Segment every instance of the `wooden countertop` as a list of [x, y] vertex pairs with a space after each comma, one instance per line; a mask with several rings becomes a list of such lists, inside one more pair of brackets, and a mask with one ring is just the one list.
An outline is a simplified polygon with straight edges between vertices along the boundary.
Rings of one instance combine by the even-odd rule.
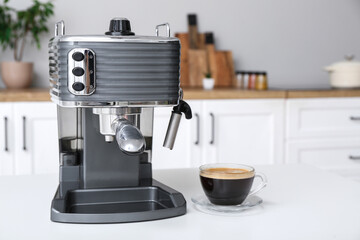
[[30, 88], [28, 89], [15, 90], [1, 89], [0, 92], [0, 102], [18, 102], [37, 101], [50, 101], [50, 98], [49, 89], [35, 88]]
[[[197, 99], [240, 99], [275, 98], [286, 98], [286, 91], [282, 90], [268, 90], [264, 91], [248, 90], [235, 89], [233, 88], [229, 89], [223, 88], [211, 90], [195, 89], [183, 89], [184, 95], [184, 99], [194, 100]], [[360, 90], [359, 95], [360, 97]]]
[[196, 89], [184, 89], [184, 99], [248, 99], [285, 98], [320, 98], [343, 97], [360, 97], [360, 89], [353, 89], [345, 90], [341, 89], [307, 90], [269, 90], [263, 91], [251, 90], [231, 89], [221, 88], [208, 91], [210, 90]]
[[341, 89], [329, 89], [327, 90], [286, 90], [287, 94], [286, 98], [320, 98], [339, 97], [360, 97], [360, 89], [347, 89], [349, 90]]
[[[360, 97], [360, 89], [340, 90], [331, 89], [327, 90], [269, 90], [263, 91], [249, 90], [231, 89], [223, 88], [211, 90], [195, 89], [188, 89], [184, 88], [184, 99], [190, 100], [211, 99], [262, 99], [285, 98], [318, 98], [341, 97]], [[50, 101], [49, 89], [29, 88], [31, 89], [15, 90], [10, 90], [4, 89], [0, 90], [0, 102], [9, 102], [32, 101]]]

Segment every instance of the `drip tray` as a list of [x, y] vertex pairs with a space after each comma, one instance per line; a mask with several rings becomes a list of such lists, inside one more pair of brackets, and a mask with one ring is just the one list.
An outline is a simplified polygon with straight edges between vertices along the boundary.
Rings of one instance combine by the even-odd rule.
[[175, 207], [175, 206], [170, 197], [171, 196], [164, 191], [156, 187], [150, 187], [146, 188], [125, 188], [113, 189], [77, 190], [68, 193], [66, 204], [67, 206], [66, 212], [73, 213], [123, 213], [136, 212], [151, 211]]
[[132, 222], [137, 221], [143, 221], [166, 218], [182, 215], [186, 213], [186, 202], [182, 194], [164, 185], [164, 187], [156, 186], [125, 188], [91, 189], [81, 189], [69, 191], [66, 195], [64, 199], [58, 198], [58, 192], [53, 201], [51, 219], [57, 222], [90, 223]]
[[164, 209], [167, 207], [164, 207], [161, 203], [157, 202], [147, 202], [143, 201], [145, 202], [126, 203], [128, 202], [111, 203], [97, 204], [75, 204], [71, 206], [70, 205], [69, 213], [126, 213], [133, 212], [152, 211], [160, 209]]

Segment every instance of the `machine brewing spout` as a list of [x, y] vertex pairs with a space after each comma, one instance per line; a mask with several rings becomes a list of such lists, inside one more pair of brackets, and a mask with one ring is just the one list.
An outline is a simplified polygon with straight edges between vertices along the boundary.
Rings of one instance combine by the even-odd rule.
[[117, 142], [120, 149], [122, 151], [127, 154], [132, 155], [141, 154], [145, 149], [146, 145], [144, 136], [142, 134], [138, 128], [131, 123], [131, 122], [124, 118], [116, 118], [112, 124], [112, 127], [115, 132]]
[[185, 114], [185, 118], [187, 119], [191, 119], [192, 117], [192, 113], [191, 108], [185, 101], [181, 100], [180, 100], [178, 105], [174, 107], [171, 116], [168, 127], [163, 145], [163, 146], [172, 150], [175, 142], [176, 137], [180, 122], [182, 114], [183, 113]]

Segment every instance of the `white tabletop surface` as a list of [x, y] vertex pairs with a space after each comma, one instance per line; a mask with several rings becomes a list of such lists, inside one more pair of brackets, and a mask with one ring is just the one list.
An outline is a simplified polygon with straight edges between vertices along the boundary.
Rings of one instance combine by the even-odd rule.
[[17, 239], [37, 239], [58, 240], [84, 239], [88, 240], [123, 239], [201, 239], [209, 240], [216, 239], [321, 239], [360, 239], [360, 183], [309, 166], [299, 165], [276, 165], [274, 166], [259, 166], [255, 168], [268, 176], [269, 185], [259, 195], [264, 201], [262, 205], [246, 212], [239, 216], [219, 216], [206, 214], [195, 210], [191, 201], [191, 197], [202, 192], [196, 169], [165, 170], [155, 171], [153, 177], [183, 193], [188, 203], [187, 214], [183, 216], [168, 219], [138, 223], [106, 224], [71, 224], [55, 223], [50, 221], [50, 204], [58, 183], [55, 175], [29, 176], [18, 176], [0, 177], [0, 240]]

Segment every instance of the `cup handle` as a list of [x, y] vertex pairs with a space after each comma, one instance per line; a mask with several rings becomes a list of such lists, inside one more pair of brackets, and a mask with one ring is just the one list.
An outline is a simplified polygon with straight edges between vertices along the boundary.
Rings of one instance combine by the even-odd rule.
[[261, 179], [261, 183], [253, 189], [252, 189], [248, 195], [249, 196], [253, 195], [263, 189], [267, 184], [267, 179], [265, 175], [261, 173], [256, 173], [254, 178], [258, 178], [257, 177]]

